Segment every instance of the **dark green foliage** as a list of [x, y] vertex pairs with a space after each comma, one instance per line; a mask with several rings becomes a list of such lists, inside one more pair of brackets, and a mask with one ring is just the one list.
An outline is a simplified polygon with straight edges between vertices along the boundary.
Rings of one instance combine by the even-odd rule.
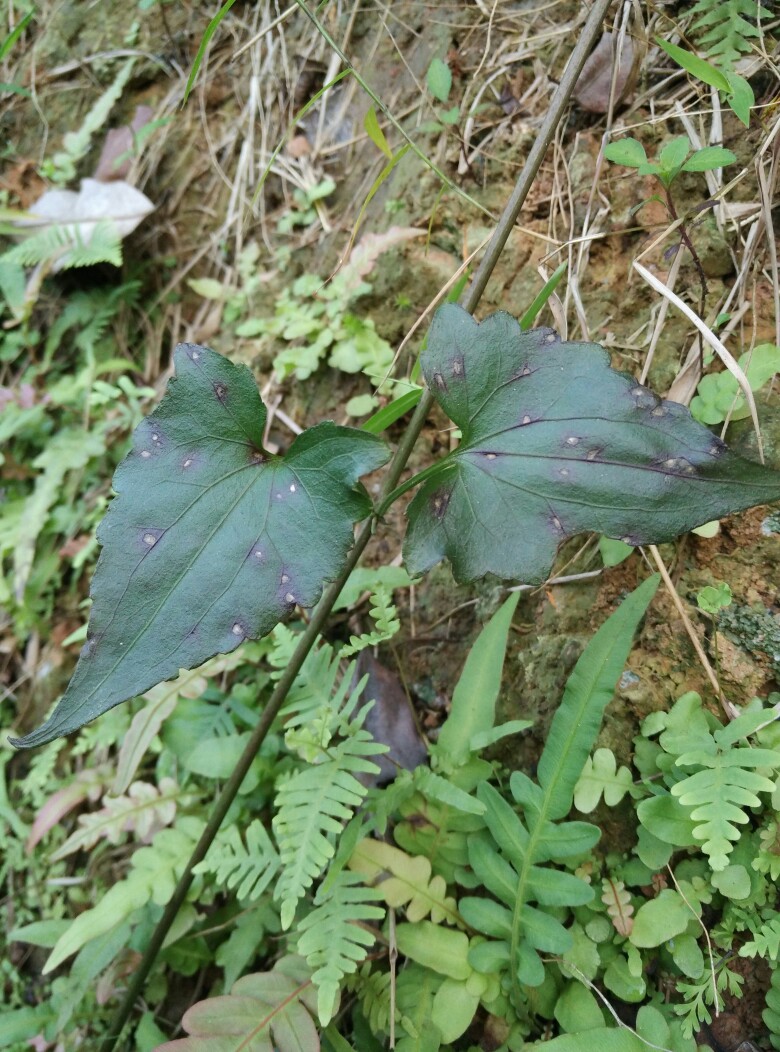
[[663, 401], [630, 377], [610, 369], [606, 352], [593, 344], [559, 343], [553, 331], [540, 329], [524, 333], [510, 315], [498, 312], [479, 324], [461, 308], [448, 303], [436, 313], [422, 361], [424, 374], [440, 405], [462, 430], [462, 443], [433, 469], [410, 507], [405, 556], [410, 573], [422, 573], [447, 556], [458, 581], [469, 581], [487, 574], [533, 583], [545, 579], [561, 540], [588, 529], [636, 545], [666, 541], [691, 528], [736, 510], [780, 498], [780, 474], [736, 456], [677, 403]]
[[386, 446], [374, 436], [325, 422], [298, 436], [285, 458], [269, 456], [262, 444], [266, 414], [250, 371], [203, 347], [181, 344], [175, 356], [177, 374], [160, 406], [135, 430], [133, 450], [115, 473], [117, 497], [98, 531], [103, 550], [94, 579], [88, 638], [72, 681], [49, 722], [13, 744], [23, 747], [38, 745], [77, 729], [117, 704], [218, 654], [231, 651], [246, 639], [265, 635], [297, 606], [313, 606], [325, 582], [337, 574], [352, 543], [352, 524], [368, 514], [372, 505], [356, 480], [388, 459]]

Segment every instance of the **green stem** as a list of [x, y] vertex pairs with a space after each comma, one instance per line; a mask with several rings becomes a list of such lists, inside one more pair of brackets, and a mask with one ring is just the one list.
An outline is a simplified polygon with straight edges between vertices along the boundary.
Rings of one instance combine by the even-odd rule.
[[[103, 1043], [113, 1052], [117, 1049], [121, 1033], [141, 992], [159, 951], [186, 897], [194, 878], [193, 867], [203, 860], [306, 658], [315, 644], [348, 577], [357, 564], [374, 531], [376, 514], [362, 526], [341, 574], [325, 591], [301, 637], [288, 665], [278, 682], [234, 770], [217, 799], [211, 816], [156, 927]], [[515, 223], [564, 112], [586, 58], [596, 41], [611, 0], [595, 0], [569, 62], [551, 101], [550, 107], [470, 286], [465, 295], [463, 305], [469, 313], [475, 310]], [[388, 467], [378, 503], [381, 508], [397, 485], [434, 402], [431, 390], [426, 388]]]
[[391, 505], [404, 494], [422, 483], [432, 476], [438, 475], [443, 476], [455, 467], [454, 462], [448, 459], [444, 461], [440, 460], [414, 475], [391, 491], [378, 506], [376, 510], [376, 517], [381, 520]]

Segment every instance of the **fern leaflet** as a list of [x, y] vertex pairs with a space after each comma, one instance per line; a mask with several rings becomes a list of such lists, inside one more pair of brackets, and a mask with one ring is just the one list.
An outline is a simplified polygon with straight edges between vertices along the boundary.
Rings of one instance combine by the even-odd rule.
[[369, 647], [378, 645], [391, 639], [400, 630], [400, 622], [397, 616], [397, 611], [393, 602], [391, 588], [379, 585], [372, 594], [370, 600], [370, 614], [376, 624], [375, 629], [368, 633], [364, 633], [359, 636], [351, 635], [349, 644], [341, 649], [340, 656], [345, 657], [351, 656]]
[[368, 950], [375, 942], [375, 935], [361, 925], [371, 922], [381, 922], [385, 914], [384, 908], [375, 904], [383, 898], [380, 891], [365, 886], [359, 876], [342, 871], [327, 893], [319, 892], [315, 899], [315, 908], [298, 925], [299, 937], [297, 949], [313, 971], [312, 980], [318, 991], [318, 1017], [323, 1027], [328, 1025], [336, 1010], [341, 982], [345, 975], [352, 974], [365, 959]]
[[253, 900], [258, 899], [276, 874], [280, 863], [279, 856], [262, 822], [256, 819], [245, 830], [245, 844], [236, 825], [228, 827], [212, 846], [204, 860], [194, 867], [194, 873], [213, 873], [218, 883], [236, 891], [238, 899]]
[[729, 728], [723, 728], [703, 741], [705, 747], [683, 753], [675, 761], [679, 767], [696, 766], [702, 768], [672, 786], [671, 791], [690, 812], [691, 818], [701, 824], [694, 828], [693, 835], [700, 842], [713, 870], [718, 871], [726, 868], [734, 844], [740, 837], [739, 826], [750, 821], [745, 809], [762, 805], [758, 793], [773, 793], [774, 781], [750, 768], [776, 769], [780, 764], [780, 754], [770, 749], [733, 746]]
[[348, 866], [376, 884], [380, 895], [389, 906], [396, 908], [406, 907], [407, 918], [411, 922], [418, 922], [429, 915], [434, 923], [445, 922], [463, 927], [458, 915], [454, 898], [447, 896], [445, 880], [440, 876], [431, 876], [431, 862], [421, 855], [413, 857], [391, 845], [378, 840], [366, 839], [357, 844]]
[[698, 0], [691, 10], [691, 16], [700, 15], [691, 25], [692, 30], [701, 34], [698, 39], [710, 57], [718, 59], [727, 67], [731, 67], [760, 40], [759, 18], [767, 19], [771, 17], [770, 11], [755, 0]]

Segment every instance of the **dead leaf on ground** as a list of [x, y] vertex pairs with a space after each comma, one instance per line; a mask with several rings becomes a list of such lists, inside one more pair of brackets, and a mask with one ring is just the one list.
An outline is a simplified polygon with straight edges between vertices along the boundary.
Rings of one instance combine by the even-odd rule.
[[136, 107], [132, 122], [128, 125], [110, 129], [107, 133], [98, 163], [93, 175], [94, 179], [104, 182], [124, 180], [131, 168], [136, 135], [150, 122], [153, 116], [152, 107], [141, 105]]
[[[581, 107], [590, 113], [606, 113], [608, 109], [614, 62], [613, 45], [613, 33], [604, 32], [598, 44], [586, 61], [576, 85], [574, 97]], [[635, 50], [631, 37], [627, 33], [624, 38], [619, 59], [615, 87], [615, 104], [623, 101], [633, 87], [635, 81], [639, 57]]]

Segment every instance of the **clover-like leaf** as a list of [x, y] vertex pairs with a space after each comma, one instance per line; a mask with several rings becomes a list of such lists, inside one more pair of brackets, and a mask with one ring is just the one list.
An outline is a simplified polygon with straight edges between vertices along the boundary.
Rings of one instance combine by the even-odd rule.
[[545, 579], [561, 540], [589, 529], [634, 545], [665, 542], [698, 525], [744, 508], [780, 499], [780, 473], [738, 457], [679, 404], [663, 400], [627, 375], [611, 370], [607, 353], [596, 344], [562, 343], [549, 328], [523, 332], [511, 316], [500, 311], [479, 324], [462, 309], [449, 303], [437, 311], [422, 360], [424, 374], [440, 405], [462, 432], [461, 444], [432, 471], [410, 506], [405, 558], [410, 573], [421, 574], [447, 556], [459, 582], [490, 574], [531, 583]]
[[336, 577], [353, 542], [352, 524], [368, 515], [372, 506], [357, 478], [386, 462], [388, 447], [374, 435], [324, 422], [299, 435], [284, 458], [270, 455], [262, 446], [266, 413], [250, 371], [208, 349], [184, 343], [175, 353], [176, 375], [159, 407], [136, 428], [132, 449], [115, 474], [114, 485], [118, 494], [97, 533], [103, 548], [94, 579], [87, 641], [69, 686], [50, 719], [40, 729], [12, 743], [21, 747], [37, 746], [77, 729], [116, 705], [220, 653], [228, 653], [246, 639], [263, 636], [298, 606], [315, 604], [325, 581]]

